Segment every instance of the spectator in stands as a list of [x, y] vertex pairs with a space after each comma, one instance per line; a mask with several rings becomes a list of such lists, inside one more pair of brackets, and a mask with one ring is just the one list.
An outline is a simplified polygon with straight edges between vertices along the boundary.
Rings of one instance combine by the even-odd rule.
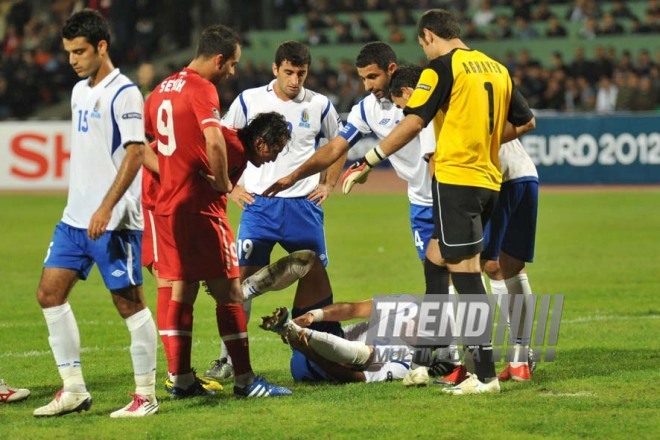
[[523, 18], [527, 21], [532, 20], [532, 15], [531, 10], [532, 2], [529, 0], [514, 0], [511, 2], [513, 14], [514, 19]]
[[636, 100], [633, 109], [639, 111], [651, 111], [655, 110], [658, 104], [657, 99], [657, 95], [655, 90], [653, 90], [651, 79], [649, 76], [640, 77], [639, 84], [639, 92]]
[[658, 18], [660, 13], [648, 10], [645, 14], [643, 23], [638, 27], [638, 33], [643, 34], [647, 34], [656, 33], [660, 32], [660, 19]]
[[567, 37], [567, 31], [565, 27], [561, 24], [557, 16], [553, 15], [548, 19], [548, 26], [545, 33], [545, 36], [550, 38], [559, 37]]
[[551, 11], [547, 1], [542, 1], [538, 6], [532, 13], [531, 20], [536, 21], [546, 21], [555, 15]]
[[614, 16], [610, 13], [606, 13], [603, 17], [598, 28], [597, 35], [620, 35], [624, 33], [624, 29], [622, 25], [615, 21]]
[[142, 94], [145, 99], [154, 88], [159, 78], [156, 78], [156, 73], [153, 64], [145, 62], [140, 65], [137, 70], [137, 84]]
[[634, 69], [637, 75], [641, 77], [650, 75], [654, 64], [650, 56], [650, 53], [648, 49], [642, 49], [639, 53], [635, 64]]
[[578, 36], [583, 39], [593, 39], [597, 37], [598, 31], [598, 24], [596, 18], [592, 17], [587, 17], [582, 26], [578, 32]]
[[329, 43], [328, 37], [321, 31], [317, 28], [308, 26], [306, 30], [306, 34], [305, 43], [310, 46], [324, 45]]
[[472, 21], [478, 26], [484, 26], [488, 25], [494, 21], [496, 17], [496, 15], [491, 6], [490, 0], [482, 0], [479, 9], [473, 14]]
[[592, 62], [586, 58], [586, 53], [584, 47], [578, 46], [575, 50], [575, 55], [573, 60], [570, 66], [570, 74], [575, 78], [582, 77], [580, 76], [591, 78], [597, 77], [597, 75], [594, 71], [594, 66]]
[[337, 22], [333, 28], [335, 34], [335, 38], [334, 42], [337, 44], [350, 44], [356, 42], [350, 30], [350, 26], [345, 23], [341, 22]]
[[512, 37], [513, 35], [510, 24], [509, 17], [505, 15], [498, 15], [496, 19], [496, 25], [491, 34], [491, 38], [495, 40], [508, 39]]
[[12, 116], [12, 108], [11, 97], [8, 88], [8, 83], [4, 75], [0, 74], [0, 121], [5, 120]]
[[551, 72], [557, 71], [561, 71], [566, 77], [570, 69], [564, 64], [562, 53], [558, 51], [554, 51], [551, 55], [550, 61], [551, 67], [550, 65]]
[[614, 84], [608, 76], [602, 76], [600, 80], [596, 96], [595, 110], [599, 113], [610, 113], [615, 110], [618, 91], [618, 87]]
[[599, 78], [601, 76], [606, 76], [611, 79], [614, 69], [614, 61], [609, 58], [606, 49], [601, 45], [597, 45], [594, 49], [593, 71], [595, 76], [589, 76], [588, 78], [591, 83], [595, 83]]
[[388, 42], [396, 44], [405, 42], [406, 38], [399, 25], [393, 24], [388, 27]]
[[473, 41], [482, 40], [486, 39], [486, 35], [480, 31], [477, 27], [473, 21], [469, 21], [465, 23], [461, 32], [463, 39], [467, 41]]
[[571, 112], [577, 110], [579, 105], [580, 95], [576, 80], [572, 77], [568, 77], [564, 84], [564, 104], [562, 109], [566, 111]]
[[415, 26], [417, 22], [410, 11], [410, 9], [402, 5], [400, 5], [395, 8], [395, 16], [398, 26]]
[[583, 111], [593, 111], [595, 104], [595, 92], [590, 83], [585, 77], [577, 77], [577, 85], [579, 92], [579, 103], [577, 109]]
[[621, 0], [614, 0], [611, 6], [610, 13], [614, 18], [619, 20], [624, 19], [632, 19], [636, 17], [627, 5]]
[[514, 30], [514, 37], [518, 39], [523, 40], [535, 39], [539, 37], [538, 31], [532, 26], [530, 26], [528, 21], [523, 17], [516, 17], [516, 26]]
[[562, 87], [561, 82], [557, 77], [551, 76], [548, 81], [546, 88], [543, 94], [543, 108], [548, 109], [556, 110], [558, 111], [563, 109], [564, 103], [564, 91]]
[[638, 80], [636, 74], [631, 71], [629, 72], [620, 72], [616, 74], [614, 79], [618, 90], [615, 106], [615, 110], [622, 111], [633, 111], [638, 92]]
[[634, 67], [630, 50], [624, 49], [621, 56], [616, 65], [616, 69], [621, 72], [625, 73], [634, 71]]
[[571, 6], [567, 10], [565, 18], [570, 21], [575, 22], [581, 22], [587, 19], [585, 8], [586, 0], [575, 0]]

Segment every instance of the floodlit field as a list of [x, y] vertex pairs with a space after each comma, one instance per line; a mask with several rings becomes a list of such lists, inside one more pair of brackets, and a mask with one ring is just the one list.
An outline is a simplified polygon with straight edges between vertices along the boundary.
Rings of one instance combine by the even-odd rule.
[[[400, 383], [309, 386], [293, 384], [288, 371], [288, 348], [274, 335], [257, 328], [258, 317], [271, 312], [275, 306], [292, 304], [292, 290], [268, 294], [255, 301], [250, 327], [251, 356], [256, 372], [294, 389], [293, 397], [250, 401], [233, 399], [230, 385], [216, 397], [171, 402], [162, 386], [167, 369], [161, 349], [158, 364], [160, 415], [138, 420], [111, 420], [108, 413], [126, 404], [134, 387], [129, 352], [129, 335], [97, 273], [77, 285], [70, 300], [81, 331], [83, 372], [94, 401], [91, 411], [53, 419], [34, 419], [31, 410], [49, 402], [61, 384], [48, 346], [46, 325], [34, 296], [43, 259], [55, 223], [60, 219], [65, 196], [0, 195], [0, 376], [11, 384], [32, 389], [32, 396], [24, 402], [0, 406], [0, 430], [3, 438], [384, 438], [655, 438], [660, 430], [660, 302], [658, 298], [660, 258], [660, 190], [600, 192], [586, 191], [561, 192], [541, 191], [537, 260], [528, 270], [535, 294], [566, 294], [556, 361], [540, 365], [531, 384], [505, 384], [499, 395], [454, 397], [442, 395], [438, 388], [404, 389]], [[337, 301], [365, 299], [376, 293], [423, 293], [423, 269], [413, 249], [408, 222], [406, 196], [402, 195], [334, 195], [326, 205], [326, 226], [330, 257], [329, 272]], [[219, 341], [211, 298], [200, 293], [195, 310], [193, 364], [202, 373], [218, 354]], [[155, 309], [155, 285], [150, 279], [144, 284], [150, 306]], [[232, 225], [237, 225], [238, 210], [231, 206]]]

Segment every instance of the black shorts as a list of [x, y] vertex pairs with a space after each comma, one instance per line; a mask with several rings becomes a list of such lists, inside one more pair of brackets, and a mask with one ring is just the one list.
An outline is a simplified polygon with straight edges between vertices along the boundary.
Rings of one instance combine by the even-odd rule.
[[439, 242], [442, 257], [446, 259], [469, 257], [479, 254], [483, 248], [483, 231], [493, 212], [498, 198], [499, 192], [479, 187], [455, 185], [440, 183], [433, 177], [432, 187], [435, 233]]

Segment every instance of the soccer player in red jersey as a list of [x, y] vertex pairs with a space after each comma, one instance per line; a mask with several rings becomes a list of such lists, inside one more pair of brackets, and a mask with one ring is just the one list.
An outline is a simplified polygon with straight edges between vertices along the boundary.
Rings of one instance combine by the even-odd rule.
[[190, 360], [193, 320], [193, 308], [200, 281], [204, 281], [215, 300], [219, 331], [235, 362], [234, 395], [245, 397], [273, 396], [292, 394], [287, 388], [275, 386], [254, 375], [250, 363], [246, 320], [242, 309], [243, 295], [239, 280], [238, 264], [233, 235], [226, 216], [226, 195], [239, 178], [249, 159], [257, 165], [273, 160], [289, 139], [289, 131], [284, 120], [264, 114], [243, 130], [222, 129], [220, 123], [220, 109], [216, 85], [234, 74], [234, 69], [241, 56], [239, 37], [233, 30], [221, 25], [212, 25], [202, 32], [195, 57], [186, 68], [162, 81], [149, 96], [145, 105], [145, 131], [156, 139], [161, 187], [157, 197], [154, 212], [154, 223], [157, 231], [158, 269], [160, 278], [173, 281], [166, 319], [169, 350], [168, 369], [172, 375], [172, 397], [181, 398], [213, 393], [204, 389], [192, 370]]

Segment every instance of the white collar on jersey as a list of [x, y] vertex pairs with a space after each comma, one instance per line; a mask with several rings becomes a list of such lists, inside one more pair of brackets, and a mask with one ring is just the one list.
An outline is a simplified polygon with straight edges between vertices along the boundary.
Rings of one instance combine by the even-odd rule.
[[89, 86], [89, 78], [88, 78], [86, 83], [87, 87], [89, 87], [93, 89], [99, 87], [105, 88], [106, 87], [112, 82], [120, 75], [120, 71], [119, 68], [115, 68], [101, 81], [99, 83], [92, 87]]
[[[299, 94], [292, 100], [297, 103], [303, 102], [304, 99], [306, 94], [306, 89], [302, 86]], [[274, 91], [274, 85], [276, 81], [277, 80], [272, 80], [266, 87], [267, 92], [274, 94], [273, 95], [277, 96]]]
[[382, 110], [390, 110], [394, 105], [394, 103], [388, 98], [383, 98], [379, 99], [376, 99], [378, 102]]

